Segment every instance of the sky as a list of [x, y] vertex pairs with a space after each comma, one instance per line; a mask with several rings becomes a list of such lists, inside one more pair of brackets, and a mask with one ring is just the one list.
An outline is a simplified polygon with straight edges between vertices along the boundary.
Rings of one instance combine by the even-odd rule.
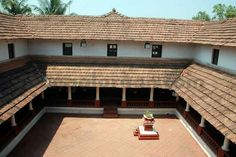
[[[109, 12], [114, 8], [119, 12], [124, 15], [132, 17], [147, 17], [164, 18], [187, 19], [191, 19], [195, 15], [196, 15], [198, 11], [205, 11], [212, 16], [212, 7], [216, 4], [221, 3], [229, 5], [233, 5], [236, 6], [236, 0], [73, 0], [73, 1], [67, 13], [72, 12], [76, 13], [79, 15], [101, 15], [105, 14]], [[38, 0], [28, 0], [28, 4], [29, 3], [33, 5], [38, 5]], [[67, 2], [70, 0], [63, 0], [63, 2]]]

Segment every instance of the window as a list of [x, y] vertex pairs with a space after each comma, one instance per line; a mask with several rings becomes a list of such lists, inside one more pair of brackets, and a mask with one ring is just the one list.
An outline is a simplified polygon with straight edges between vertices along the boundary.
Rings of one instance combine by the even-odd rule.
[[159, 57], [159, 59], [162, 55], [162, 45], [152, 45], [152, 57]]
[[213, 49], [212, 54], [212, 59], [211, 63], [217, 65], [218, 63], [219, 53], [219, 49]]
[[107, 47], [107, 56], [117, 56], [117, 44], [108, 44]]
[[14, 45], [15, 44], [12, 43], [8, 44], [8, 47], [9, 59], [15, 58], [15, 50]]
[[72, 43], [63, 43], [63, 55], [72, 55]]

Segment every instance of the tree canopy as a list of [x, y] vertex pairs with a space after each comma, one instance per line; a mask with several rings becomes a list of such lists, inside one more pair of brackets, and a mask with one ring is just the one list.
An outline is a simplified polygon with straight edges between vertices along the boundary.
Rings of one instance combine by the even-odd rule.
[[31, 8], [27, 3], [26, 5], [27, 0], [0, 0], [0, 4], [1, 12], [13, 15], [22, 14], [31, 14], [32, 12]]
[[203, 20], [207, 21], [212, 20], [224, 20], [230, 18], [236, 17], [236, 6], [221, 4], [217, 4], [213, 6], [213, 12], [212, 10], [213, 15], [212, 19], [209, 14], [208, 14], [204, 11], [199, 11], [196, 16], [193, 16], [192, 19], [197, 20]]
[[196, 16], [192, 17], [192, 19], [197, 20], [201, 20], [210, 21], [211, 19], [209, 15], [204, 11], [199, 11]]
[[34, 6], [34, 10], [40, 14], [43, 15], [63, 15], [67, 12], [66, 11], [72, 2], [71, 0], [67, 3], [64, 3], [60, 0], [39, 0], [39, 6]]

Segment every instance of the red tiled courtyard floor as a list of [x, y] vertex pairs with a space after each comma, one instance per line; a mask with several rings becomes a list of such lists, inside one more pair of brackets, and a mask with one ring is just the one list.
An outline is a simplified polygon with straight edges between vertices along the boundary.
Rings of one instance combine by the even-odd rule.
[[137, 126], [142, 124], [142, 119], [126, 118], [113, 119], [93, 118], [87, 118], [75, 116], [71, 116], [52, 114], [46, 114], [33, 128], [13, 151], [9, 156], [14, 157], [37, 157], [41, 156], [52, 157], [142, 157], [146, 156], [151, 157], [159, 157], [163, 156], [168, 157], [201, 157], [206, 155], [200, 147], [194, 140], [178, 119], [172, 119], [164, 118], [156, 119], [156, 127], [160, 135], [160, 140], [146, 141], [139, 141], [138, 138], [133, 136], [133, 131]]

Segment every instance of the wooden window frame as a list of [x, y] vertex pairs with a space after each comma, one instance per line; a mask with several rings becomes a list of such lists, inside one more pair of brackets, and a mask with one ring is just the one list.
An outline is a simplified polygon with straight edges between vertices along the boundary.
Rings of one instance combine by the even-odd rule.
[[[112, 57], [116, 57], [117, 55], [118, 49], [118, 45], [116, 44], [107, 44], [107, 56]], [[110, 48], [111, 46], [114, 47], [115, 45], [115, 48]]]
[[218, 49], [213, 49], [212, 52], [212, 58], [211, 63], [215, 65], [218, 65], [219, 55], [220, 50]]
[[[63, 56], [72, 56], [73, 54], [73, 43], [66, 42], [68, 43], [64, 43], [62, 44], [63, 50]], [[70, 48], [66, 47], [66, 44], [71, 44], [71, 50], [70, 50], [72, 52], [69, 52], [69, 50], [68, 50]], [[67, 48], [68, 48], [68, 49], [67, 49]], [[68, 51], [68, 52], [67, 52], [67, 51]]]
[[[162, 56], [162, 45], [152, 45], [152, 58], [161, 58]], [[154, 52], [158, 53], [159, 54], [154, 54]], [[154, 48], [154, 47], [158, 47], [159, 48]]]
[[15, 58], [15, 47], [14, 43], [9, 43], [8, 46], [8, 51], [9, 59], [11, 59]]

